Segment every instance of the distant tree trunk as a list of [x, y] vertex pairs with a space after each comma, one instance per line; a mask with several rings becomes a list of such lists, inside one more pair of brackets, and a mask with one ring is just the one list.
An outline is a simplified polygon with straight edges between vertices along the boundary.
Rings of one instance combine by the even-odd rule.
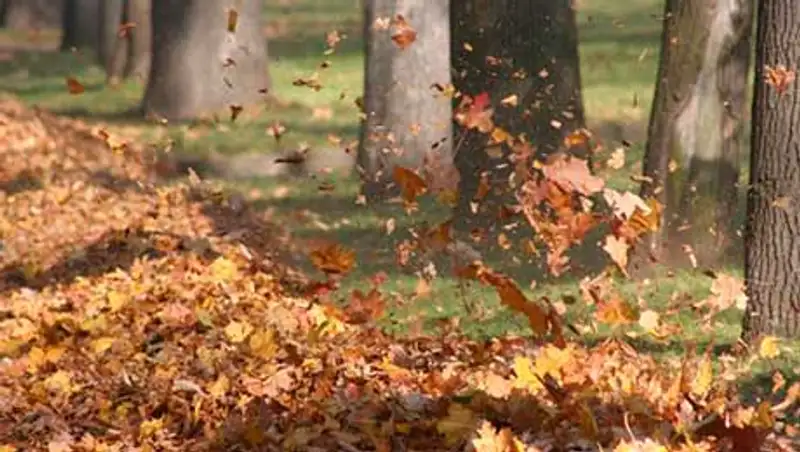
[[151, 15], [151, 0], [123, 0], [120, 23], [123, 27], [118, 32], [115, 46], [107, 68], [107, 79], [109, 84], [115, 85], [123, 79], [134, 77], [142, 81], [148, 76], [151, 57], [152, 26]]
[[751, 0], [731, 0], [712, 2], [701, 0], [669, 0], [666, 4], [661, 57], [654, 101], [652, 106], [644, 164], [645, 181], [641, 191], [642, 197], [654, 197], [665, 205], [664, 221], [660, 232], [648, 238], [646, 253], [659, 260], [688, 264], [690, 252], [703, 266], [713, 266], [722, 259], [734, 231], [740, 161], [746, 137], [747, 95], [747, 78], [750, 62], [753, 9]]
[[[221, 0], [210, 2], [203, 0], [158, 0], [153, 3], [153, 56], [151, 70], [143, 103], [146, 113], [172, 120], [188, 119], [219, 111], [233, 105], [250, 105], [264, 98], [262, 94], [269, 84], [266, 43], [261, 27], [262, 5], [261, 0]], [[228, 32], [228, 9], [237, 9], [238, 23], [235, 32]]]
[[[449, 0], [367, 0], [365, 6], [365, 43], [366, 47], [364, 101], [365, 118], [362, 124], [358, 163], [364, 177], [364, 193], [370, 197], [385, 197], [390, 193], [391, 175], [395, 164], [417, 169], [422, 164], [426, 153], [435, 152], [440, 162], [451, 163], [452, 110], [449, 97], [441, 95], [441, 89], [450, 83], [449, 26]], [[393, 34], [402, 33], [403, 25], [386, 28], [377, 27], [378, 19], [396, 19], [400, 14], [416, 33], [416, 40], [404, 49], [391, 40]]]
[[120, 28], [123, 18], [124, 5], [123, 0], [100, 0], [99, 23], [98, 56], [100, 63], [107, 71], [115, 54], [115, 49], [118, 44]]
[[800, 235], [800, 137], [795, 130], [800, 120], [800, 85], [794, 78], [800, 58], [800, 42], [796, 39], [800, 26], [800, 4], [794, 0], [761, 0], [759, 4], [756, 43], [756, 71], [751, 150], [750, 185], [748, 200], [748, 230], [745, 241], [745, 273], [748, 301], [743, 326], [743, 337], [750, 342], [766, 333], [794, 338], [800, 337], [800, 247], [797, 242]]
[[[563, 145], [565, 136], [585, 126], [581, 89], [576, 18], [570, 0], [465, 0], [451, 2], [452, 43], [451, 52], [454, 69], [454, 84], [460, 93], [474, 97], [482, 93], [488, 94], [491, 106], [495, 109], [493, 120], [495, 125], [516, 138], [522, 134], [540, 157], [567, 150]], [[487, 134], [458, 126], [456, 136], [456, 162], [461, 175], [459, 204], [456, 210], [455, 228], [464, 231], [495, 228], [498, 224], [497, 214], [502, 204], [514, 200], [508, 196], [513, 190], [509, 183], [509, 176], [514, 165], [507, 162], [512, 150], [505, 144], [493, 147], [502, 151], [501, 158], [486, 148], [489, 143]], [[476, 198], [482, 177], [490, 183], [491, 191], [477, 203]], [[586, 148], [568, 150], [585, 156]]]
[[62, 13], [64, 5], [64, 0], [5, 0], [5, 27], [10, 29], [21, 30], [59, 28], [62, 22]]
[[84, 49], [96, 49], [98, 44], [99, 37], [100, 17], [100, 6], [101, 0], [65, 0], [62, 27], [62, 38], [60, 47], [62, 51], [69, 51], [74, 48], [79, 50]]

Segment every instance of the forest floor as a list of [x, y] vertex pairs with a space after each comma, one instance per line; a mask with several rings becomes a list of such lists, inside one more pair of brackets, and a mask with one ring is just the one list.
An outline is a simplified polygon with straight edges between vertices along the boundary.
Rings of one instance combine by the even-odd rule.
[[[334, 172], [298, 177], [288, 176], [222, 180], [202, 167], [204, 159], [259, 154], [272, 156], [305, 144], [322, 152], [344, 152], [337, 143], [350, 143], [358, 137], [358, 111], [354, 101], [363, 89], [360, 12], [356, 2], [344, 0], [289, 0], [267, 7], [265, 33], [269, 38], [270, 68], [276, 102], [242, 114], [235, 122], [225, 120], [176, 125], [157, 125], [144, 122], [133, 114], [144, 88], [136, 79], [114, 88], [105, 86], [103, 71], [86, 55], [55, 52], [57, 34], [0, 35], [0, 87], [29, 106], [37, 106], [85, 125], [88, 131], [101, 129], [151, 149], [168, 149], [173, 154], [195, 162], [199, 175], [243, 194], [261, 223], [253, 229], [274, 237], [263, 237], [267, 242], [284, 236], [262, 224], [281, 224], [291, 235], [292, 251], [286, 254], [291, 263], [313, 276], [316, 271], [303, 252], [322, 242], [335, 242], [355, 250], [357, 265], [334, 297], [346, 306], [354, 289], [368, 291], [381, 271], [387, 279], [381, 290], [398, 302], [390, 303], [380, 325], [389, 332], [405, 333], [414, 328], [433, 333], [460, 318], [459, 328], [472, 338], [484, 339], [511, 334], [528, 335], [527, 319], [502, 307], [493, 289], [476, 285], [465, 289], [463, 281], [443, 275], [421, 290], [419, 276], [397, 268], [394, 251], [412, 227], [444, 220], [448, 214], [440, 205], [423, 202], [419, 212], [409, 217], [399, 205], [360, 205], [357, 201], [358, 182], [352, 177]], [[653, 0], [618, 1], [582, 1], [579, 18], [584, 96], [590, 127], [606, 145], [597, 157], [604, 161], [624, 140], [629, 143], [624, 167], [600, 173], [610, 186], [620, 190], [636, 188], [631, 176], [641, 172], [641, 157], [658, 56], [661, 2]], [[681, 334], [658, 341], [634, 327], [627, 340], [662, 362], [684, 355], [688, 344], [702, 351], [710, 347], [715, 356], [734, 349], [740, 332], [741, 310], [731, 309], [716, 317], [711, 328], [700, 323], [690, 306], [711, 298], [714, 280], [700, 264], [698, 268], [667, 272], [644, 281], [616, 280], [620, 293], [629, 300], [646, 301], [647, 308], [671, 315]], [[532, 300], [547, 296], [566, 308], [567, 320], [582, 324], [589, 312], [582, 302], [580, 274], [554, 278], [541, 269], [512, 263], [513, 249], [487, 253], [487, 263], [512, 275]], [[781, 368], [790, 381], [800, 373], [799, 347], [786, 343], [779, 358], [755, 362], [740, 386], [750, 399], [768, 396], [775, 370]], [[325, 57], [324, 31], [337, 29], [346, 36], [333, 55]], [[323, 88], [317, 92], [291, 85], [294, 80], [318, 72]], [[581, 341], [588, 346], [621, 333], [602, 329], [583, 334]], [[75, 77], [86, 89], [80, 96], [68, 93], [64, 78]], [[267, 131], [277, 122], [287, 129], [279, 145]], [[735, 278], [742, 276], [739, 266], [712, 270]], [[23, 279], [54, 264], [41, 262], [43, 268], [22, 270]], [[573, 261], [596, 261], [595, 255], [575, 254]], [[332, 67], [320, 72], [318, 67], [327, 58]], [[199, 229], [215, 227], [212, 221]]]

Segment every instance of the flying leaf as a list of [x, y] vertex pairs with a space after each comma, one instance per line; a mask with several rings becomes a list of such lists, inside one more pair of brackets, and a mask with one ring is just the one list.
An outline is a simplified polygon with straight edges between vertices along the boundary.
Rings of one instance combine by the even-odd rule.
[[69, 76], [71, 77], [66, 77], [66, 82], [69, 93], [73, 95], [77, 95], [85, 92], [85, 88], [76, 78]]
[[416, 40], [417, 34], [416, 30], [410, 25], [402, 15], [398, 14], [395, 18], [394, 22], [395, 30], [391, 37], [394, 42], [399, 48], [404, 50]]
[[759, 356], [766, 359], [772, 359], [777, 358], [780, 354], [779, 343], [779, 339], [774, 336], [765, 336], [761, 341], [759, 345]]
[[619, 296], [614, 295], [610, 300], [598, 303], [594, 316], [597, 321], [614, 327], [631, 323], [636, 321], [637, 317], [631, 305]]
[[314, 250], [310, 254], [310, 259], [315, 268], [327, 274], [334, 274], [336, 275], [348, 273], [355, 266], [355, 252], [338, 244], [332, 243], [320, 247]]
[[401, 190], [401, 195], [406, 205], [412, 205], [416, 203], [416, 198], [427, 192], [427, 186], [424, 179], [411, 170], [400, 166], [395, 166], [393, 170], [393, 180], [397, 183]]
[[609, 235], [605, 237], [605, 242], [602, 249], [610, 256], [612, 260], [619, 268], [623, 273], [627, 275], [628, 254], [630, 246], [624, 239], [620, 239], [613, 235]]
[[568, 192], [576, 192], [582, 195], [589, 196], [603, 189], [604, 185], [604, 180], [591, 174], [587, 162], [584, 160], [572, 157], [559, 156], [543, 167], [544, 176], [556, 183], [564, 190]]
[[233, 34], [236, 30], [238, 22], [238, 17], [239, 15], [236, 9], [232, 8], [228, 10], [227, 21], [227, 31]]

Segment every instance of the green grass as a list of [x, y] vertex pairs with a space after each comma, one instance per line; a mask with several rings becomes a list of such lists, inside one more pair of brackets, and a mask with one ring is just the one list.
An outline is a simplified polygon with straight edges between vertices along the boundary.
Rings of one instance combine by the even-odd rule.
[[[93, 122], [101, 122], [140, 133], [141, 137], [160, 146], [172, 139], [175, 153], [204, 154], [213, 151], [228, 154], [250, 151], [275, 152], [276, 144], [264, 129], [277, 120], [287, 127], [285, 146], [291, 147], [303, 142], [318, 146], [328, 146], [328, 134], [354, 141], [358, 132], [358, 112], [353, 102], [363, 88], [359, 1], [351, 0], [295, 0], [270, 3], [265, 9], [274, 92], [281, 102], [264, 108], [259, 114], [244, 114], [235, 124], [227, 121], [161, 126], [146, 123], [128, 113], [137, 106], [144, 88], [134, 80], [114, 89], [105, 87], [103, 71], [92, 63], [90, 56], [37, 51], [17, 51], [13, 59], [0, 61], [0, 87], [27, 102]], [[346, 297], [350, 289], [366, 287], [366, 279], [380, 270], [389, 273], [388, 292], [400, 294], [403, 302], [393, 307], [385, 326], [400, 331], [420, 317], [428, 328], [435, 328], [438, 319], [461, 316], [464, 329], [470, 334], [481, 336], [526, 332], [525, 322], [500, 306], [492, 290], [479, 287], [463, 288], [442, 269], [445, 277], [436, 279], [429, 296], [409, 301], [418, 277], [398, 269], [394, 262], [394, 245], [407, 236], [406, 227], [447, 216], [443, 208], [424, 203], [422, 212], [408, 218], [397, 205], [356, 206], [357, 183], [353, 179], [330, 176], [336, 188], [331, 194], [318, 191], [318, 180], [266, 179], [237, 184], [242, 190], [258, 189], [263, 195], [256, 205], [272, 211], [277, 221], [291, 221], [294, 234], [300, 238], [327, 237], [356, 249], [359, 266], [345, 282], [341, 296]], [[628, 153], [628, 167], [608, 176], [612, 186], [624, 189], [634, 186], [628, 176], [639, 171], [645, 122], [649, 114], [659, 49], [661, 0], [599, 0], [586, 2], [579, 12], [584, 99], [590, 126], [607, 139], [619, 139], [616, 129], [635, 144]], [[663, 309], [676, 294], [693, 301], [707, 296], [711, 281], [698, 270], [654, 278], [647, 287], [633, 281], [620, 281], [621, 290], [631, 299], [642, 298], [652, 308]], [[547, 296], [555, 301], [568, 296], [579, 298], [568, 317], [577, 322], [584, 318], [576, 276], [557, 279], [546, 278], [541, 270], [526, 264], [515, 266], [505, 254], [495, 256], [488, 262], [514, 274], [523, 286], [536, 279], [536, 289], [527, 291], [531, 297]], [[700, 331], [692, 314], [680, 315], [685, 334], [666, 344], [644, 341], [657, 352], [669, 357], [680, 352], [684, 340], [731, 345], [739, 335], [739, 313], [724, 314], [714, 332]], [[333, 65], [319, 74], [324, 88], [318, 92], [291, 85], [294, 79], [311, 75], [325, 58]], [[325, 31], [337, 29], [348, 36], [330, 58], [323, 55]], [[75, 97], [66, 91], [64, 78], [73, 75], [86, 86], [86, 93]], [[0, 34], [0, 47], [8, 47], [26, 38]], [[333, 114], [329, 120], [313, 119], [313, 112], [329, 108]], [[464, 309], [465, 299], [481, 307], [471, 319]], [[296, 213], [311, 210], [318, 221], [299, 221]], [[394, 234], [387, 235], [383, 227], [391, 217], [397, 222]]]

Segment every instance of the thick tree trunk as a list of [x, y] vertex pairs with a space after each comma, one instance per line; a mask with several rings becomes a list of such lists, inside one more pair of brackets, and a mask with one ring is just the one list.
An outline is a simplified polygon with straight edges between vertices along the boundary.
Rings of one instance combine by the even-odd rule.
[[[691, 255], [704, 266], [717, 265], [724, 254], [734, 233], [734, 219], [737, 203], [737, 187], [742, 149], [746, 144], [747, 76], [749, 70], [753, 13], [752, 0], [728, 0], [713, 2], [702, 0], [668, 0], [665, 8], [661, 58], [650, 120], [644, 164], [645, 182], [640, 193], [644, 197], [654, 197], [665, 205], [664, 221], [660, 232], [648, 237], [647, 252], [659, 260], [677, 264], [689, 264]], [[683, 245], [691, 247], [691, 253]]]
[[[261, 29], [262, 5], [261, 0], [157, 0], [152, 4], [153, 46], [152, 65], [143, 104], [146, 113], [171, 120], [189, 119], [220, 111], [232, 105], [248, 105], [263, 99], [262, 94], [269, 84], [267, 65], [266, 41]], [[238, 22], [234, 32], [228, 32], [228, 12], [234, 8], [238, 14]]]
[[120, 38], [119, 33], [123, 18], [124, 5], [123, 0], [100, 0], [99, 20], [98, 57], [100, 63], [107, 71], [111, 64], [115, 54], [115, 49]]
[[[756, 76], [751, 149], [750, 189], [748, 199], [748, 230], [745, 242], [746, 253], [745, 270], [748, 300], [744, 321], [744, 338], [750, 342], [764, 333], [796, 338], [800, 335], [800, 243], [800, 205], [797, 200], [800, 193], [800, 136], [795, 132], [800, 120], [800, 86], [794, 77], [800, 57], [800, 42], [796, 39], [800, 30], [800, 4], [794, 0], [763, 0], [759, 2], [756, 44]], [[782, 66], [789, 71], [781, 71]]]
[[[451, 2], [452, 41], [451, 48], [454, 70], [454, 84], [459, 92], [473, 97], [486, 92], [494, 110], [493, 123], [515, 138], [523, 134], [539, 156], [565, 151], [564, 137], [585, 126], [581, 89], [576, 18], [570, 0], [465, 0]], [[503, 202], [508, 202], [510, 190], [509, 175], [514, 165], [506, 162], [511, 150], [502, 144], [503, 157], [494, 159], [487, 150], [488, 135], [459, 126], [456, 135], [456, 163], [461, 174], [459, 205], [456, 211], [456, 228], [463, 231], [497, 227], [497, 212]], [[477, 210], [474, 201], [479, 189], [482, 174], [493, 190], [481, 200]], [[584, 153], [585, 146], [577, 152]]]
[[60, 28], [62, 21], [62, 14], [64, 6], [64, 0], [6, 0], [5, 8], [4, 27], [17, 30], [41, 29]]
[[69, 51], [73, 49], [96, 49], [99, 41], [100, 13], [100, 6], [101, 0], [65, 0], [62, 22], [62, 29], [63, 33], [60, 47], [62, 51]]
[[[449, 25], [449, 0], [367, 0], [365, 6], [365, 42], [366, 48], [364, 102], [365, 117], [362, 127], [358, 163], [364, 177], [364, 193], [372, 198], [388, 196], [393, 165], [400, 165], [412, 168], [420, 167], [427, 152], [434, 152], [447, 163], [451, 162], [452, 111], [449, 98], [441, 94], [441, 88], [450, 84]], [[392, 41], [392, 35], [402, 29], [378, 27], [379, 19], [396, 18], [400, 14], [416, 33], [416, 40], [403, 49]]]

